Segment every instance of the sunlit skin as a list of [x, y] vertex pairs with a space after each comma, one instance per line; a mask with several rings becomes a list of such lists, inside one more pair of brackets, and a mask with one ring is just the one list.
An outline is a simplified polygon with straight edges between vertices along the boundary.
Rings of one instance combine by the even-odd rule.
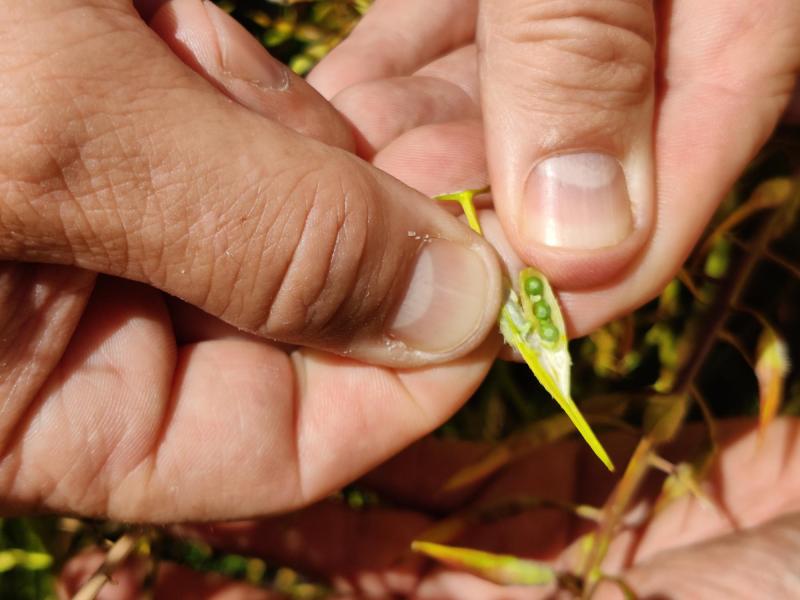
[[[236, 84], [214, 45], [202, 45], [197, 56], [167, 7], [148, 16], [170, 45], [160, 40], [128, 1], [89, 4], [67, 0], [50, 6], [5, 3], [0, 23], [19, 21], [1, 41], [17, 68], [0, 69], [4, 91], [0, 113], [2, 172], [0, 214], [0, 373], [1, 417], [0, 503], [5, 512], [36, 509], [131, 520], [165, 521], [242, 517], [291, 509], [319, 500], [439, 425], [465, 401], [480, 382], [500, 346], [493, 333], [502, 290], [499, 263], [489, 244], [424, 196], [357, 159], [345, 149], [352, 143], [347, 125], [318, 94], [295, 76], [286, 90]], [[391, 340], [373, 336], [402, 295], [400, 274], [414, 262], [421, 243], [407, 236], [409, 230], [425, 231], [471, 250], [489, 281], [474, 292], [486, 297], [484, 321], [473, 326], [472, 340], [426, 367]], [[316, 119], [290, 113], [270, 119], [230, 100], [232, 96], [272, 110], [270, 99], [298, 104]], [[192, 31], [205, 40], [216, 40], [205, 5], [199, 2], [182, 2], [200, 24]], [[209, 4], [234, 34], [246, 35], [231, 18]], [[354, 359], [360, 358], [395, 365], [379, 368]], [[396, 424], [389, 433], [380, 426], [387, 418]], [[248, 489], [246, 496], [218, 491]], [[46, 74], [62, 68], [61, 80]]]
[[[0, 429], [5, 445], [0, 465], [0, 494], [7, 512], [43, 509], [134, 520], [241, 518], [305, 506], [369, 470], [441, 423], [463, 403], [484, 376], [500, 347], [496, 336], [475, 344], [468, 355], [418, 370], [371, 367], [318, 350], [266, 343], [178, 301], [169, 300], [152, 286], [185, 297], [207, 311], [253, 331], [258, 315], [248, 312], [249, 289], [258, 289], [259, 273], [240, 254], [243, 282], [231, 306], [230, 283], [211, 276], [224, 259], [212, 255], [187, 283], [180, 254], [119, 257], [120, 248], [109, 237], [105, 255], [83, 253], [80, 229], [56, 249], [80, 257], [88, 271], [61, 265], [4, 264], [0, 322], [4, 332], [2, 384], [13, 380]], [[652, 236], [601, 260], [543, 252], [533, 260], [559, 287], [571, 333], [585, 333], [653, 296], [675, 272], [724, 192], [770, 133], [788, 102], [800, 60], [796, 2], [759, 3], [759, 10], [726, 2], [659, 2], [658, 27], [670, 37], [659, 57]], [[111, 78], [104, 101], [119, 93], [120, 115], [141, 107], [148, 135], [165, 131], [159, 155], [170, 168], [150, 175], [180, 176], [163, 188], [201, 202], [252, 197], [263, 181], [252, 173], [276, 147], [352, 174], [369, 198], [421, 202], [411, 215], [422, 215], [489, 254], [466, 228], [428, 208], [422, 197], [345, 154], [355, 147], [347, 126], [320, 98], [296, 81], [293, 99], [321, 116], [309, 127], [297, 113], [273, 114], [269, 103], [238, 96], [242, 91], [208, 70], [207, 57], [191, 54], [198, 46], [174, 37], [176, 28], [153, 26], [165, 46], [149, 31], [128, 2], [108, 0], [101, 16], [79, 2], [61, 2], [68, 18], [44, 37], [30, 30], [27, 44], [74, 34], [69, 65], [86, 66], [93, 76], [71, 91], [74, 99], [96, 88], [98, 71]], [[796, 585], [798, 482], [792, 481], [795, 425], [780, 421], [768, 435], [769, 442], [753, 457], [752, 435], [730, 449], [719, 476], [730, 513], [752, 531], [733, 533], [729, 520], [686, 517], [699, 513], [690, 499], [678, 504], [647, 528], [648, 543], [625, 555], [625, 536], [609, 558], [609, 572], [622, 570], [640, 593], [659, 593], [683, 578], [704, 590], [703, 599], [745, 594], [754, 578], [743, 569], [729, 573], [723, 585], [714, 577], [715, 565], [750, 564], [763, 585]], [[442, 42], [389, 47], [373, 40], [371, 67], [358, 69], [370, 39], [354, 36], [310, 79], [364, 135], [368, 117], [384, 92], [407, 84], [449, 96], [463, 89], [464, 103], [451, 103], [452, 112], [407, 128], [391, 127], [370, 162], [426, 195], [486, 185], [484, 141], [492, 148], [506, 132], [491, 128], [485, 141], [477, 103], [474, 28], [447, 14], [406, 30]], [[407, 558], [409, 540], [431, 521], [422, 512], [382, 511], [356, 516], [324, 503], [283, 519], [298, 528], [327, 534], [312, 549], [301, 542], [274, 556], [337, 580], [365, 570], [379, 576], [356, 579], [358, 584], [427, 598], [511, 597], [470, 577], [442, 569], [422, 570], [419, 558]], [[65, 175], [72, 194], [103, 200], [102, 191], [126, 189], [125, 172], [112, 171], [85, 177], [63, 165], [95, 165], [103, 150], [137, 137], [91, 120], [98, 146], [60, 146], [56, 172], [40, 153], [29, 156], [17, 137], [24, 114], [4, 112], [3, 128], [15, 133], [3, 139], [4, 170], [58, 175], [36, 182], [58, 187]], [[437, 502], [436, 487], [481, 450], [424, 442], [370, 475], [368, 481], [389, 495], [426, 509]], [[610, 481], [586, 460], [580, 445], [556, 445], [496, 483], [498, 493], [559, 489], [568, 498], [587, 492], [600, 504]], [[459, 543], [558, 560], [571, 538], [572, 518], [541, 514], [477, 528]], [[46, 101], [37, 133], [84, 134], [65, 126], [57, 87], [26, 85], [53, 80], [39, 71], [15, 70], [15, 87]], [[152, 18], [157, 4], [183, 26], [181, 33], [206, 38], [206, 24], [189, 20], [198, 3], [174, 0], [140, 7]], [[252, 541], [266, 535], [281, 520], [215, 528], [217, 536], [236, 529], [236, 551], [263, 553]], [[525, 252], [499, 206], [508, 235], [487, 233], [510, 267], [519, 269]], [[33, 261], [40, 250], [14, 238], [3, 259]], [[204, 587], [181, 570], [162, 585]], [[23, 22], [22, 11], [36, 9], [9, 2], [3, 18]], [[188, 170], [169, 162], [177, 150], [200, 170]], [[412, 567], [397, 577], [388, 566], [405, 556]], [[503, 11], [486, 13], [481, 30], [487, 35]], [[408, 19], [425, 19], [427, 2], [404, 12]], [[375, 10], [365, 28], [398, 15]], [[453, 37], [429, 30], [443, 23], [458, 29]], [[91, 269], [139, 280], [138, 283], [104, 276], [97, 280]], [[297, 368], [303, 366], [306, 388], [294, 389]], [[204, 122], [204, 128], [183, 127], [187, 114]], [[35, 47], [38, 56], [62, 56], [54, 48]], [[131, 586], [109, 587], [104, 594], [130, 594]], [[514, 84], [489, 78], [479, 83], [484, 88]], [[90, 563], [77, 561], [66, 573], [86, 572]], [[487, 229], [501, 231], [491, 214], [481, 218]], [[693, 25], [716, 23], [713, 36]], [[82, 82], [67, 71], [62, 84]], [[106, 35], [109, 22], [125, 35]], [[598, 287], [585, 290], [590, 271]], [[292, 128], [327, 145], [290, 133]]]
[[[322, 503], [291, 515], [254, 522], [178, 527], [173, 533], [199, 538], [227, 551], [257, 556], [324, 577], [342, 591], [342, 598], [399, 596], [408, 599], [523, 600], [552, 597], [553, 588], [501, 588], [470, 575], [426, 562], [409, 551], [410, 542], [437, 522], [434, 513], [449, 513], [469, 498], [474, 506], [523, 495], [600, 506], [615, 481], [581, 441], [556, 443], [515, 464], [486, 486], [453, 494], [440, 494], [441, 485], [460, 468], [476, 460], [484, 450], [479, 444], [425, 439], [364, 478], [366, 484], [404, 508], [381, 508], [358, 512], [334, 502]], [[642, 596], [719, 600], [752, 598], [754, 594], [772, 598], [794, 598], [800, 588], [796, 576], [800, 546], [800, 452], [796, 439], [800, 433], [796, 420], [778, 420], [770, 429], [764, 445], [760, 446], [756, 429], [745, 421], [722, 423], [723, 451], [703, 487], [717, 507], [710, 509], [688, 494], [676, 500], [653, 519], [646, 518], [659, 489], [659, 476], [651, 479], [628, 519], [629, 525], [612, 546], [604, 568], [609, 575], [620, 575]], [[578, 551], [573, 542], [592, 527], [573, 515], [557, 509], [537, 509], [482, 524], [471, 523], [450, 543], [549, 561], [561, 570], [575, 564]], [[166, 565], [157, 588], [165, 599], [176, 589], [206, 590], [209, 598], [274, 598], [268, 592], [201, 576], [185, 569]], [[102, 555], [91, 553], [73, 560], [66, 570], [62, 584], [72, 591], [98, 565]], [[623, 465], [636, 441], [632, 436], [618, 435], [602, 438], [615, 461]], [[123, 571], [120, 585], [108, 588], [105, 598], [119, 600], [132, 598], [137, 586], [138, 571]], [[693, 450], [706, 433], [696, 425], [685, 432], [668, 456], [676, 458]], [[605, 583], [594, 597], [603, 600], [621, 598], [617, 587]]]

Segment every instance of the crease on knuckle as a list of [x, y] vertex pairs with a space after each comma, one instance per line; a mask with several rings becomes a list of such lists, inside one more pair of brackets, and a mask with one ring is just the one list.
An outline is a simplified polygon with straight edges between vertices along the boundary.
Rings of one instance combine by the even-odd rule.
[[373, 211], [370, 206], [373, 201], [367, 182], [353, 175], [353, 166], [348, 160], [345, 165], [329, 165], [301, 174], [290, 188], [291, 192], [268, 236], [268, 243], [278, 257], [284, 257], [279, 268], [272, 273], [272, 290], [261, 312], [267, 316], [257, 329], [283, 341], [301, 341], [310, 335], [321, 343], [339, 344], [353, 334], [346, 325], [364, 313], [365, 306], [356, 291], [365, 284], [362, 277], [366, 247], [367, 224]]
[[503, 42], [502, 46], [510, 50], [504, 58], [536, 77], [528, 77], [522, 84], [537, 103], [559, 112], [570, 104], [613, 110], [623, 110], [643, 104], [653, 94], [655, 61], [655, 26], [651, 8], [644, 7], [641, 0], [609, 0], [602, 2], [593, 1], [575, 4], [561, 1], [531, 3], [520, 7], [521, 15], [509, 20], [497, 29], [497, 34]]
[[[125, 271], [129, 263], [129, 236], [131, 193], [147, 186], [140, 163], [137, 167], [138, 146], [133, 128], [127, 120], [79, 107], [75, 101], [64, 102], [69, 92], [54, 83], [49, 89], [29, 97], [36, 100], [26, 107], [4, 113], [3, 117], [12, 116], [0, 124], [0, 131], [16, 122], [13, 145], [0, 142], [0, 156], [4, 165], [0, 178], [0, 185], [4, 191], [0, 214], [0, 220], [7, 229], [21, 232], [14, 251], [23, 252], [28, 260], [42, 259], [48, 262], [74, 263], [77, 255], [84, 257], [81, 265], [93, 270], [109, 272]], [[84, 262], [91, 254], [91, 264]]]

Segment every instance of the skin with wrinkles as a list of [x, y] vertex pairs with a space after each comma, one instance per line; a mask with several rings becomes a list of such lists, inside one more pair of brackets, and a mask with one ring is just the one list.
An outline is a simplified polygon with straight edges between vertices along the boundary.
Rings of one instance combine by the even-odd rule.
[[[437, 521], [429, 515], [451, 514], [456, 506], [490, 504], [504, 498], [526, 495], [598, 506], [612, 489], [613, 479], [580, 441], [565, 441], [542, 449], [505, 472], [482, 489], [443, 494], [441, 488], [451, 475], [486, 452], [484, 446], [471, 442], [425, 438], [367, 476], [363, 482], [398, 505], [355, 511], [337, 502], [323, 502], [293, 514], [256, 521], [175, 527], [170, 533], [202, 540], [221, 550], [259, 557], [329, 579], [342, 598], [399, 597], [415, 600], [534, 600], [554, 597], [552, 587], [498, 587], [471, 575], [428, 563], [409, 551], [409, 544]], [[797, 421], [779, 419], [771, 425], [766, 444], [760, 443], [756, 425], [742, 421], [721, 422], [722, 452], [705, 489], [723, 510], [712, 510], [688, 494], [678, 499], [653, 519], [642, 520], [642, 515], [659, 490], [658, 481], [649, 482], [628, 520], [631, 525], [613, 544], [605, 568], [609, 574], [621, 575], [642, 597], [717, 600], [746, 600], [762, 593], [771, 598], [793, 598], [800, 592], [800, 583], [796, 576], [800, 544], [800, 481], [796, 464], [800, 458]], [[456, 540], [461, 545], [548, 561], [563, 569], [573, 562], [578, 538], [589, 525], [559, 509], [540, 508], [469, 526]], [[274, 598], [271, 592], [196, 573], [167, 563], [160, 570], [155, 597], [177, 590], [201, 590], [211, 598]], [[72, 560], [61, 577], [64, 590], [73, 590], [92, 573], [101, 558], [94, 550]], [[135, 599], [141, 574], [134, 568], [121, 570], [119, 586], [108, 586], [104, 600]], [[607, 435], [602, 439], [616, 461], [624, 464], [636, 441], [627, 435]], [[690, 450], [705, 435], [700, 428], [688, 428], [668, 455], [678, 461], [682, 450]], [[600, 600], [621, 600], [620, 589], [606, 583], [595, 592]]]
[[[340, 149], [293, 131], [292, 115], [258, 114], [238, 103], [237, 92], [254, 107], [269, 107], [271, 97], [301, 106], [316, 119], [306, 133], [335, 144], [349, 128], [313, 90], [294, 77], [278, 89], [234, 83], [236, 64], [221, 65], [221, 53], [197, 55], [189, 66], [180, 60], [195, 48], [171, 10], [184, 10], [198, 36], [233, 43], [246, 32], [227, 24], [218, 32], [203, 2], [186, 0], [151, 8], [152, 30], [128, 1], [59, 0], [49, 4], [4, 2], [0, 20], [0, 131], [0, 259], [0, 295], [0, 448], [0, 502], [6, 511], [36, 509], [149, 521], [240, 517], [291, 508], [321, 498], [441, 423], [469, 396], [491, 364], [497, 340], [483, 340], [493, 329], [501, 295], [498, 261], [486, 242], [426, 198]], [[462, 345], [437, 356], [408, 347], [383, 332], [422, 244], [406, 231], [417, 230], [472, 251], [485, 269], [486, 286], [474, 289], [486, 312]], [[398, 424], [389, 433], [378, 427], [387, 417]], [[247, 489], [247, 498], [217, 491]], [[396, 367], [368, 366], [354, 357]], [[439, 361], [441, 366], [409, 367]]]
[[[4, 452], [0, 466], [0, 494], [7, 509], [43, 509], [154, 520], [233, 518], [305, 505], [375, 465], [446, 418], [471, 393], [496, 354], [496, 339], [443, 366], [411, 370], [371, 367], [321, 352], [264, 343], [144, 284], [94, 276], [80, 269], [5, 263], [0, 312], [2, 362]], [[220, 65], [203, 62], [191, 44], [178, 45], [179, 18], [157, 16], [157, 9], [191, 9], [189, 0], [146, 3], [161, 44], [126, 2], [107, 0], [88, 4], [59, 0], [47, 9], [63, 16], [57, 27], [26, 19], [39, 4], [7, 2], [0, 25], [1, 62], [3, 117], [0, 141], [0, 250], [4, 258], [53, 261], [95, 268], [150, 283], [243, 327], [264, 325], [262, 278], [274, 265], [260, 265], [258, 247], [270, 241], [257, 226], [239, 238], [236, 216], [270, 217], [268, 197], [277, 190], [316, 193], [314, 166], [319, 176], [356, 173], [345, 182], [363, 194], [363, 205], [440, 227], [458, 241], [482, 245], [407, 189], [346, 155], [289, 132], [303, 125], [270, 113], [272, 90], [261, 90], [259, 100], [238, 97]], [[681, 261], [719, 197], [771, 130], [788, 98], [797, 70], [795, 4], [781, 1], [732, 11], [729, 3], [662, 2], [655, 17], [660, 34], [671, 40], [658, 54], [654, 238], [636, 253], [623, 274], [619, 261], [535, 253], [547, 275], [560, 278], [572, 332], [584, 332], [651, 296]], [[348, 41], [311, 78], [327, 98], [352, 84], [372, 85], [370, 103], [380, 101], [381, 77], [403, 78], [426, 72], [425, 102], [436, 96], [437, 68], [448, 96], [456, 87], [472, 100], [500, 82], [484, 81], [468, 57], [489, 51], [487, 45], [443, 55], [475, 39], [473, 20], [452, 17], [479, 13], [477, 3], [442, 3], [441, 14], [415, 26], [430, 4], [380, 0], [370, 22], [408, 16], [409, 43], [375, 46], [369, 35], [354, 34], [373, 61], [355, 60]], [[421, 109], [384, 137], [373, 162], [428, 195], [484, 185], [484, 132], [472, 106], [461, 99], [432, 123]], [[507, 594], [459, 574], [439, 570], [423, 581], [379, 568], [367, 572], [366, 585], [419, 585], [419, 597]], [[680, 543], [721, 539], [721, 562], [728, 565], [748, 546], [728, 531], [689, 528], [677, 547], [671, 535], [653, 535], [654, 548], [686, 556], [688, 565], [702, 565]], [[386, 557], [391, 565], [407, 546], [406, 537], [387, 549], [385, 533], [393, 522], [405, 535], [426, 524], [414, 513], [397, 522], [375, 518], [380, 540], [361, 535], [365, 555]], [[771, 527], [770, 519], [795, 511], [792, 482], [780, 479], [750, 486], [761, 499], [780, 497], [786, 504], [762, 507], [748, 526]], [[402, 470], [390, 468], [371, 474], [402, 497], [404, 481], [428, 499], [433, 493]], [[508, 241], [491, 217], [485, 217], [510, 263], [527, 251], [504, 221]], [[548, 490], [580, 469], [539, 455], [530, 470], [547, 478], [544, 463], [560, 467]], [[351, 148], [342, 122], [308, 134]], [[642, 560], [631, 573], [643, 590], [660, 565]], [[349, 513], [342, 520], [326, 519], [341, 532], [373, 530]], [[319, 321], [303, 332], [313, 346], [331, 342]], [[331, 121], [334, 114], [306, 89], [298, 96]], [[597, 289], [583, 290], [585, 272], [605, 274], [609, 280]], [[284, 182], [268, 186], [269, 163], [288, 167]], [[178, 576], [172, 589], [207, 589], [207, 582]], [[313, 202], [294, 212], [282, 215], [286, 222], [306, 223]], [[301, 331], [306, 322], [289, 319], [273, 323], [276, 331]], [[296, 528], [313, 521], [314, 508], [289, 519]], [[322, 551], [316, 569], [336, 577], [347, 561], [327, 572]], [[516, 13], [482, 11], [482, 32], [493, 31], [485, 15]], [[240, 269], [244, 285], [236, 287], [227, 268]], [[62, 55], [44, 45], [54, 41], [66, 44]], [[774, 521], [779, 531], [792, 532], [792, 522]], [[19, 229], [35, 224], [43, 228], [26, 237]], [[231, 243], [236, 253], [232, 266], [223, 256]], [[787, 456], [776, 433], [774, 455]], [[790, 557], [792, 534], [780, 541]], [[432, 464], [432, 455], [417, 455], [418, 464]], [[359, 106], [355, 88], [349, 100], [352, 111]], [[313, 167], [292, 169], [294, 157]], [[347, 80], [336, 72], [349, 59]], [[515, 527], [529, 545], [531, 531]], [[515, 135], [490, 128], [486, 136]], [[131, 189], [147, 200], [131, 203]], [[503, 532], [487, 531], [487, 539], [499, 539]], [[462, 449], [444, 455], [470, 458]], [[558, 522], [554, 536], [569, 530]], [[329, 197], [325, 208], [342, 207]]]
[[[539, 267], [559, 291], [572, 336], [583, 335], [655, 297], [681, 266], [716, 207], [771, 132], [790, 102], [800, 68], [800, 5], [791, 0], [730, 2], [583, 0], [473, 0], [452, 11], [480, 9], [477, 24], [434, 57], [410, 44], [395, 48], [365, 43], [368, 34], [358, 28], [311, 73], [308, 80], [347, 115], [365, 139], [384, 139], [373, 163], [404, 181], [431, 194], [481, 187], [492, 181], [495, 209], [515, 256], [503, 256], [507, 264], [519, 261]], [[626, 173], [642, 191], [631, 196], [641, 211], [636, 231], [618, 247], [592, 252], [575, 252], [535, 245], [521, 237], [521, 218], [515, 213], [524, 176], [538, 152], [597, 149], [622, 149], [632, 162]], [[381, 89], [390, 98], [395, 97], [399, 79], [418, 76], [427, 82], [423, 97], [416, 104], [411, 93], [406, 97], [407, 114], [422, 115], [394, 141], [381, 137], [395, 128], [394, 121], [375, 129], [373, 119], [360, 117], [381, 102]], [[471, 117], [472, 107], [445, 120], [419, 111], [433, 95], [454, 96], [454, 85], [468, 94], [482, 110], [482, 119]], [[391, 23], [399, 6], [413, 15], [412, 5], [428, 6], [425, 1], [378, 0], [371, 10], [371, 23]], [[438, 172], [456, 172], [465, 184], [447, 189], [437, 179]], [[356, 57], [371, 56], [370, 65], [358, 67]], [[422, 26], [422, 19], [406, 29], [412, 33]], [[396, 121], [407, 123], [405, 112]]]

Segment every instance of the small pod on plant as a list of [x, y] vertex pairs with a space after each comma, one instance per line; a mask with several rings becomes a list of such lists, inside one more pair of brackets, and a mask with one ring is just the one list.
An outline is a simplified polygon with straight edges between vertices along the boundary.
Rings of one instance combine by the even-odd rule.
[[609, 469], [613, 470], [613, 463], [571, 397], [570, 386], [571, 362], [566, 334], [566, 328], [556, 297], [545, 277], [534, 268], [526, 268], [519, 273], [518, 284], [519, 296], [514, 289], [509, 290], [509, 296], [501, 312], [499, 324], [506, 342], [518, 351], [541, 383], [561, 407], [596, 454]]
[[[566, 335], [566, 329], [557, 299], [543, 274], [533, 268], [525, 268], [519, 274], [518, 284], [519, 296], [513, 285], [508, 286], [507, 297], [499, 316], [499, 327], [506, 343], [517, 350], [536, 377], [564, 411], [598, 457], [610, 470], [614, 470], [613, 463], [571, 397], [570, 388], [571, 361]], [[474, 197], [489, 190], [469, 190], [436, 196], [438, 200], [459, 202], [472, 229], [481, 235], [481, 230], [474, 204]]]

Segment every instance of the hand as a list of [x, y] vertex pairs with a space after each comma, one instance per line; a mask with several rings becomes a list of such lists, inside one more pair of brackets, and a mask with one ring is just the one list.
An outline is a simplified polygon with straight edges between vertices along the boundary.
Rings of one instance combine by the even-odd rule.
[[[451, 173], [450, 162], [462, 163], [461, 178], [481, 186], [491, 180], [495, 209], [509, 242], [523, 262], [541, 267], [560, 291], [573, 335], [581, 335], [653, 298], [676, 273], [723, 196], [767, 138], [789, 102], [800, 68], [800, 4], [793, 0], [739, 2], [678, 0], [595, 1], [479, 0], [437, 2], [435, 7], [423, 0], [378, 0], [354, 32], [313, 71], [308, 80], [349, 118], [360, 134], [359, 150], [388, 172], [425, 192], [448, 192], [435, 186], [437, 172]], [[404, 167], [411, 160], [420, 173], [415, 176]]]
[[492, 361], [499, 340], [486, 337], [494, 328], [501, 295], [500, 268], [490, 246], [429, 200], [342, 150], [353, 146], [346, 125], [316, 93], [274, 61], [240, 27], [210, 3], [188, 0], [133, 5], [123, 0], [23, 3], [0, 1], [0, 261], [0, 399], [0, 502], [4, 511], [33, 509], [149, 521], [240, 517], [290, 509], [325, 496], [441, 423], [472, 393]]
[[[794, 442], [800, 433], [796, 419], [775, 421], [761, 444], [753, 425], [745, 421], [724, 422], [722, 451], [704, 486], [716, 505], [710, 509], [689, 495], [679, 497], [654, 516], [647, 514], [660, 487], [654, 480], [628, 518], [629, 527], [616, 538], [604, 567], [607, 574], [620, 576], [641, 597], [701, 598], [708, 600], [761, 597], [792, 598], [800, 593], [797, 571], [800, 551], [800, 450]], [[475, 460], [482, 448], [474, 444], [427, 439], [419, 442], [367, 477], [364, 482], [403, 508], [382, 507], [357, 511], [335, 502], [324, 502], [293, 515], [263, 521], [180, 527], [180, 534], [203, 540], [222, 550], [258, 556], [323, 576], [341, 593], [336, 598], [399, 597], [414, 599], [513, 600], [552, 597], [553, 588], [499, 587], [457, 570], [432, 565], [409, 552], [409, 542], [436, 523], [432, 514], [452, 510], [465, 499], [438, 493], [443, 482], [459, 468]], [[457, 515], [475, 514], [474, 507], [525, 496], [595, 505], [603, 504], [614, 480], [579, 441], [555, 443], [512, 467], [485, 488]], [[468, 524], [452, 543], [550, 561], [565, 570], [576, 564], [579, 536], [588, 530], [586, 523], [559, 509], [539, 508]], [[271, 593], [167, 564], [160, 567], [154, 597], [172, 598], [189, 592], [203, 598], [275, 598]], [[64, 590], [74, 592], [103, 558], [94, 550], [71, 561], [61, 579]], [[102, 600], [135, 598], [142, 575], [141, 569], [128, 568], [115, 575], [117, 585], [105, 587]], [[604, 442], [622, 463], [636, 443], [634, 437], [610, 436]], [[623, 597], [615, 584], [603, 583], [592, 597], [603, 600]], [[684, 433], [680, 445], [684, 453], [704, 436], [699, 427]]]

